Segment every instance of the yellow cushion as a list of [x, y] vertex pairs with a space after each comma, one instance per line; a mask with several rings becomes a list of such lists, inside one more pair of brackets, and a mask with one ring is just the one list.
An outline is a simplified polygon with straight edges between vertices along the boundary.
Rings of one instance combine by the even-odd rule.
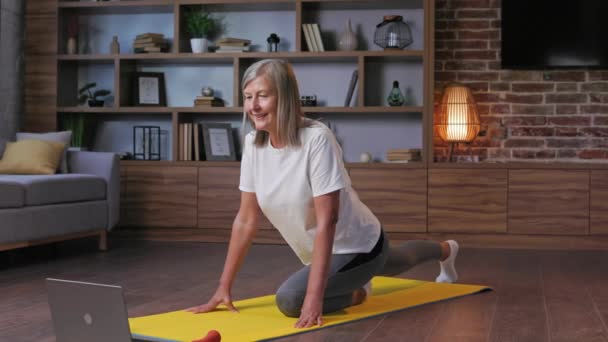
[[28, 139], [15, 142], [8, 142], [6, 146], [2, 160], [0, 160], [0, 174], [54, 174], [62, 157], [63, 150], [65, 146], [63, 143], [49, 141], [33, 140]]

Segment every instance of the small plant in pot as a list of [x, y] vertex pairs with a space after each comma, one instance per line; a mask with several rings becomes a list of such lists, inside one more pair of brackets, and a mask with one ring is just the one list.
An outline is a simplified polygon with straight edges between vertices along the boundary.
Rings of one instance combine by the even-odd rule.
[[216, 27], [217, 23], [215, 19], [207, 12], [202, 9], [197, 10], [191, 10], [186, 12], [185, 15], [186, 30], [191, 37], [190, 41], [191, 47], [193, 53], [200, 53], [207, 52], [208, 48], [208, 40], [209, 36]]
[[97, 85], [94, 81], [90, 83], [86, 84], [81, 88], [79, 90], [79, 97], [78, 101], [81, 105], [88, 101], [89, 107], [103, 107], [104, 103], [104, 99], [98, 99], [111, 94], [112, 93], [108, 90], [103, 89], [93, 90]]

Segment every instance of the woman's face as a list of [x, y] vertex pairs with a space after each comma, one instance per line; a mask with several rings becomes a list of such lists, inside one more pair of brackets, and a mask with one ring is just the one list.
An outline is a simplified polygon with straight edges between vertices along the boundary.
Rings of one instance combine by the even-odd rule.
[[277, 104], [278, 102], [277, 93], [274, 87], [266, 77], [258, 76], [258, 77], [249, 82], [244, 89], [244, 107], [249, 117], [255, 125], [256, 130], [266, 131], [273, 134], [276, 128]]

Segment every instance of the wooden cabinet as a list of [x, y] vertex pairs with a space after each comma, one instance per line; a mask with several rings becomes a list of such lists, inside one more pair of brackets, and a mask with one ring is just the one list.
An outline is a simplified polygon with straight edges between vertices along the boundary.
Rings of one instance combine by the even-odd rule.
[[509, 195], [508, 228], [509, 233], [532, 234], [588, 234], [589, 230], [589, 170], [542, 170], [522, 169], [520, 170], [509, 170]]
[[[211, 167], [200, 167], [198, 177], [198, 227], [206, 229], [230, 229], [239, 208], [241, 192], [238, 188], [239, 183], [240, 167]], [[273, 227], [262, 214], [259, 229], [270, 229]]]
[[169, 167], [147, 166], [128, 166], [126, 172], [126, 195], [121, 205], [124, 209], [120, 212], [125, 216], [121, 220], [125, 225], [132, 226], [163, 227], [196, 227], [197, 193], [197, 167]]
[[608, 234], [608, 170], [591, 170], [590, 173], [590, 234]]
[[427, 203], [426, 188], [426, 169], [389, 169], [351, 168], [350, 175], [354, 188], [363, 202], [370, 208], [379, 219], [386, 231], [393, 232], [426, 232]]
[[488, 233], [505, 233], [507, 229], [507, 169], [492, 170], [476, 169], [430, 169], [429, 174], [428, 192], [429, 210], [429, 232]]

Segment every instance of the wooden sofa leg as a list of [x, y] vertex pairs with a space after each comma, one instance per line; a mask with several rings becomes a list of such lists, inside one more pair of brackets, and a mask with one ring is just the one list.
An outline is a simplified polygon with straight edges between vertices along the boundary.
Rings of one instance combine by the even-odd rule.
[[107, 232], [104, 228], [100, 233], [99, 238], [99, 243], [98, 247], [100, 251], [107, 251]]

